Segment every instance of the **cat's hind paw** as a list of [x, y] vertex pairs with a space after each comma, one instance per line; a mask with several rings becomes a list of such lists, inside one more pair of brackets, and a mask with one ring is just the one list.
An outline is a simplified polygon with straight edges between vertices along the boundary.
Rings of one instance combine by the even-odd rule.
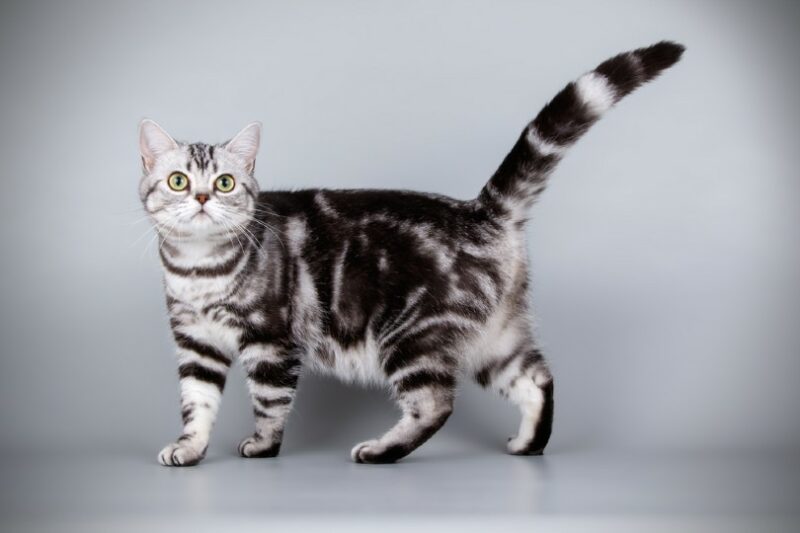
[[265, 458], [276, 457], [280, 450], [281, 442], [270, 442], [257, 435], [253, 435], [242, 440], [238, 448], [239, 453], [242, 457], [251, 458]]
[[370, 462], [368, 459], [375, 455], [379, 450], [379, 441], [373, 439], [373, 440], [362, 442], [354, 446], [351, 451], [351, 459], [357, 463], [366, 463]]
[[528, 439], [523, 439], [519, 437], [513, 437], [508, 439], [507, 448], [508, 452], [513, 455], [542, 455], [544, 450], [536, 445], [535, 441]]
[[378, 440], [371, 440], [357, 444], [351, 451], [351, 458], [355, 463], [381, 464], [394, 463], [409, 452], [401, 452], [401, 447], [395, 446], [387, 446]]
[[189, 443], [185, 441], [179, 441], [165, 446], [158, 455], [158, 460], [161, 465], [168, 466], [192, 466], [197, 464], [203, 459], [206, 449], [198, 450]]

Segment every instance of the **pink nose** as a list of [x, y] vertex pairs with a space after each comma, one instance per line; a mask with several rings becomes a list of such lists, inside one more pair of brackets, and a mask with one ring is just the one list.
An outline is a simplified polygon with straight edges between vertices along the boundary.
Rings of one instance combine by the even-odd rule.
[[206, 203], [209, 199], [209, 195], [204, 193], [198, 193], [196, 196], [197, 201], [202, 205]]

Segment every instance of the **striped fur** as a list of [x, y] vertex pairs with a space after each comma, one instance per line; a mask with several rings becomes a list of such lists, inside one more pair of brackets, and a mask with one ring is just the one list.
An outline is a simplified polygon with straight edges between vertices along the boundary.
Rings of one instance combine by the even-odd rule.
[[568, 148], [594, 124], [611, 107], [637, 87], [655, 78], [659, 73], [679, 60], [684, 49], [681, 45], [669, 42], [662, 42], [655, 45], [620, 54], [602, 63], [595, 69], [569, 84], [553, 98], [528, 125], [500, 167], [481, 192], [479, 200], [483, 205], [515, 218], [524, 218], [528, 208], [545, 188], [547, 178]]
[[[344, 380], [386, 385], [403, 411], [399, 422], [380, 437], [354, 446], [352, 460], [367, 463], [395, 462], [422, 444], [443, 425], [451, 413], [457, 380], [465, 374], [517, 404], [523, 416], [519, 431], [507, 444], [513, 454], [541, 454], [549, 439], [553, 418], [553, 378], [531, 332], [524, 226], [526, 212], [544, 188], [548, 176], [567, 149], [603, 114], [624, 96], [678, 60], [684, 48], [667, 42], [613, 57], [562, 90], [525, 129], [514, 147], [476, 199], [467, 201], [404, 191], [358, 190], [306, 190], [290, 192], [260, 192], [253, 173], [261, 126], [253, 123], [230, 141], [219, 145], [177, 143], [152, 121], [142, 122], [140, 146], [144, 168], [139, 194], [159, 233], [168, 311], [177, 348], [183, 434], [158, 455], [162, 465], [195, 465], [204, 456], [229, 367], [238, 358], [246, 372], [256, 424], [255, 432], [240, 443], [239, 453], [247, 458], [276, 456], [303, 369], [332, 374]], [[166, 178], [176, 170], [187, 175], [191, 186], [179, 192], [169, 188]], [[233, 176], [237, 183], [231, 192], [222, 192], [213, 185], [221, 173]]]

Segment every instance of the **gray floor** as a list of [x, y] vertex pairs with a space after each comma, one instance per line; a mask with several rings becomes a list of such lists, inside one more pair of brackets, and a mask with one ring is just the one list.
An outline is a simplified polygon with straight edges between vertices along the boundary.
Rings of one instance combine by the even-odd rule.
[[799, 458], [766, 454], [671, 454], [554, 450], [547, 456], [535, 458], [513, 457], [480, 447], [468, 448], [440, 438], [398, 465], [374, 466], [351, 464], [344, 449], [294, 451], [288, 448], [278, 460], [243, 460], [224, 450], [214, 450], [198, 468], [170, 469], [155, 464], [154, 454], [139, 450], [99, 456], [69, 455], [58, 457], [6, 455], [0, 473], [2, 492], [0, 528], [5, 531], [231, 530], [254, 530], [279, 525], [282, 530], [367, 530], [379, 524], [382, 529], [402, 529], [423, 524], [470, 530], [499, 526], [510, 529], [546, 531], [553, 530], [674, 531], [676, 527], [690, 531], [797, 531], [800, 496]]

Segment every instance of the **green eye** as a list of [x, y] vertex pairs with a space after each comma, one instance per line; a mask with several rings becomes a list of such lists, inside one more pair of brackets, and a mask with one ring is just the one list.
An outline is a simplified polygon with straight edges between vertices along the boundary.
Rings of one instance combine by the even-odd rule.
[[186, 175], [180, 172], [173, 172], [169, 177], [167, 181], [168, 185], [172, 190], [177, 191], [182, 191], [186, 189], [189, 185], [189, 181]]
[[222, 192], [228, 192], [232, 191], [235, 185], [235, 181], [232, 175], [227, 174], [223, 174], [216, 179], [215, 184], [216, 189]]

